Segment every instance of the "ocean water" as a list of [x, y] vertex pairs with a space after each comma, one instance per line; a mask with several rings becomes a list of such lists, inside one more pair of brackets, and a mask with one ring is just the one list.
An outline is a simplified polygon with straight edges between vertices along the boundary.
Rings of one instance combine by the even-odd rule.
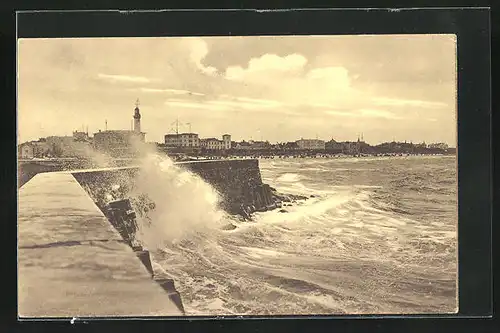
[[[305, 202], [285, 208], [287, 213], [276, 211], [255, 214], [254, 222], [241, 222], [219, 210], [217, 193], [198, 177], [177, 167], [168, 159], [154, 156], [145, 161], [137, 191], [146, 192], [158, 206], [147, 221], [141, 220], [139, 238], [152, 253], [155, 270], [174, 279], [188, 315], [273, 315], [454, 313], [457, 309], [457, 213], [455, 157], [446, 156], [426, 156], [379, 158], [306, 159], [272, 159], [259, 161], [263, 180], [281, 192], [314, 196]], [[235, 230], [227, 231], [220, 228], [229, 221], [238, 226]]]

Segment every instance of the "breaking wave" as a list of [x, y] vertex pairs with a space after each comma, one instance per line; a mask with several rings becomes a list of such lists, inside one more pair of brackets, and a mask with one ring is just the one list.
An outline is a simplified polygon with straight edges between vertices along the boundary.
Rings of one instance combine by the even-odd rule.
[[[448, 191], [434, 191], [435, 203], [430, 203], [418, 192], [416, 198], [412, 185], [423, 191], [433, 191], [438, 180], [425, 178], [425, 168], [402, 187], [393, 180], [407, 172], [406, 165], [399, 166], [387, 159], [370, 160], [364, 170], [359, 160], [354, 161], [357, 171], [354, 177], [346, 159], [341, 162], [342, 170], [330, 173], [317, 172], [314, 168], [337, 169], [335, 163], [322, 160], [318, 165], [308, 160], [304, 162], [294, 160], [261, 162], [263, 180], [283, 192], [315, 196], [306, 201], [279, 210], [255, 214], [254, 221], [242, 222], [224, 213], [219, 207], [219, 194], [198, 176], [175, 165], [168, 158], [151, 155], [144, 159], [138, 181], [137, 193], [145, 193], [157, 204], [154, 212], [140, 222], [140, 240], [152, 251], [154, 267], [175, 280], [188, 315], [251, 315], [373, 313], [420, 313], [456, 311], [456, 223], [452, 209], [440, 211], [430, 218], [426, 213], [430, 204], [436, 212], [443, 203], [452, 204], [453, 189], [448, 185]], [[228, 231], [220, 228], [229, 222], [237, 228]], [[446, 183], [449, 175], [444, 173], [439, 181]], [[409, 194], [412, 201], [404, 201]], [[343, 171], [350, 176], [341, 177]], [[302, 167], [300, 163], [312, 168]]]
[[176, 165], [169, 157], [150, 154], [142, 160], [140, 171], [136, 178], [136, 185], [130, 196], [135, 197], [145, 194], [155, 205], [155, 209], [148, 211], [147, 215], [138, 219], [139, 229], [138, 238], [148, 249], [161, 249], [167, 244], [188, 239], [199, 233], [209, 233], [220, 228], [227, 214], [219, 208], [220, 197], [216, 190], [197, 175]]

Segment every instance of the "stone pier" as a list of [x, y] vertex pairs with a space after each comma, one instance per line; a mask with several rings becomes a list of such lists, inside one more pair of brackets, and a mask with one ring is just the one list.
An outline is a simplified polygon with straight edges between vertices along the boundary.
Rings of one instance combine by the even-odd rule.
[[122, 238], [71, 174], [67, 172], [39, 173], [18, 191], [18, 306], [20, 318], [45, 317], [56, 317], [161, 316], [182, 316], [182, 313], [161, 286], [151, 278], [151, 274], [129, 246], [125, 244]]

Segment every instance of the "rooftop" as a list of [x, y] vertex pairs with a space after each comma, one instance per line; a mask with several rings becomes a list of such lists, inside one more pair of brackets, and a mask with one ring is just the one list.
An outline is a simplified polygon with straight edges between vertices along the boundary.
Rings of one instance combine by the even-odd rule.
[[323, 141], [325, 140], [317, 139], [306, 139], [302, 138], [299, 140], [296, 141], [311, 141], [309, 142], [316, 141]]
[[[94, 133], [94, 137], [95, 135], [104, 134], [136, 134], [138, 133], [132, 130], [104, 130], [106, 131], [102, 131], [96, 132]], [[146, 134], [146, 132], [140, 132], [140, 134]]]
[[196, 136], [199, 134], [195, 133], [181, 133], [177, 134], [175, 133], [173, 134], [167, 134], [164, 136], [174, 137], [184, 135], [196, 135]]

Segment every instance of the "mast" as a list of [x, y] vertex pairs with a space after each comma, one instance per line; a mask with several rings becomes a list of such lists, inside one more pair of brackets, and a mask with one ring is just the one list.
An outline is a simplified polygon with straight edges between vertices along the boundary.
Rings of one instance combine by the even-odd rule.
[[178, 118], [173, 122], [172, 121], [171, 126], [174, 126], [175, 124], [175, 129], [173, 128], [171, 128], [171, 131], [175, 131], [176, 135], [179, 135], [179, 122]]

